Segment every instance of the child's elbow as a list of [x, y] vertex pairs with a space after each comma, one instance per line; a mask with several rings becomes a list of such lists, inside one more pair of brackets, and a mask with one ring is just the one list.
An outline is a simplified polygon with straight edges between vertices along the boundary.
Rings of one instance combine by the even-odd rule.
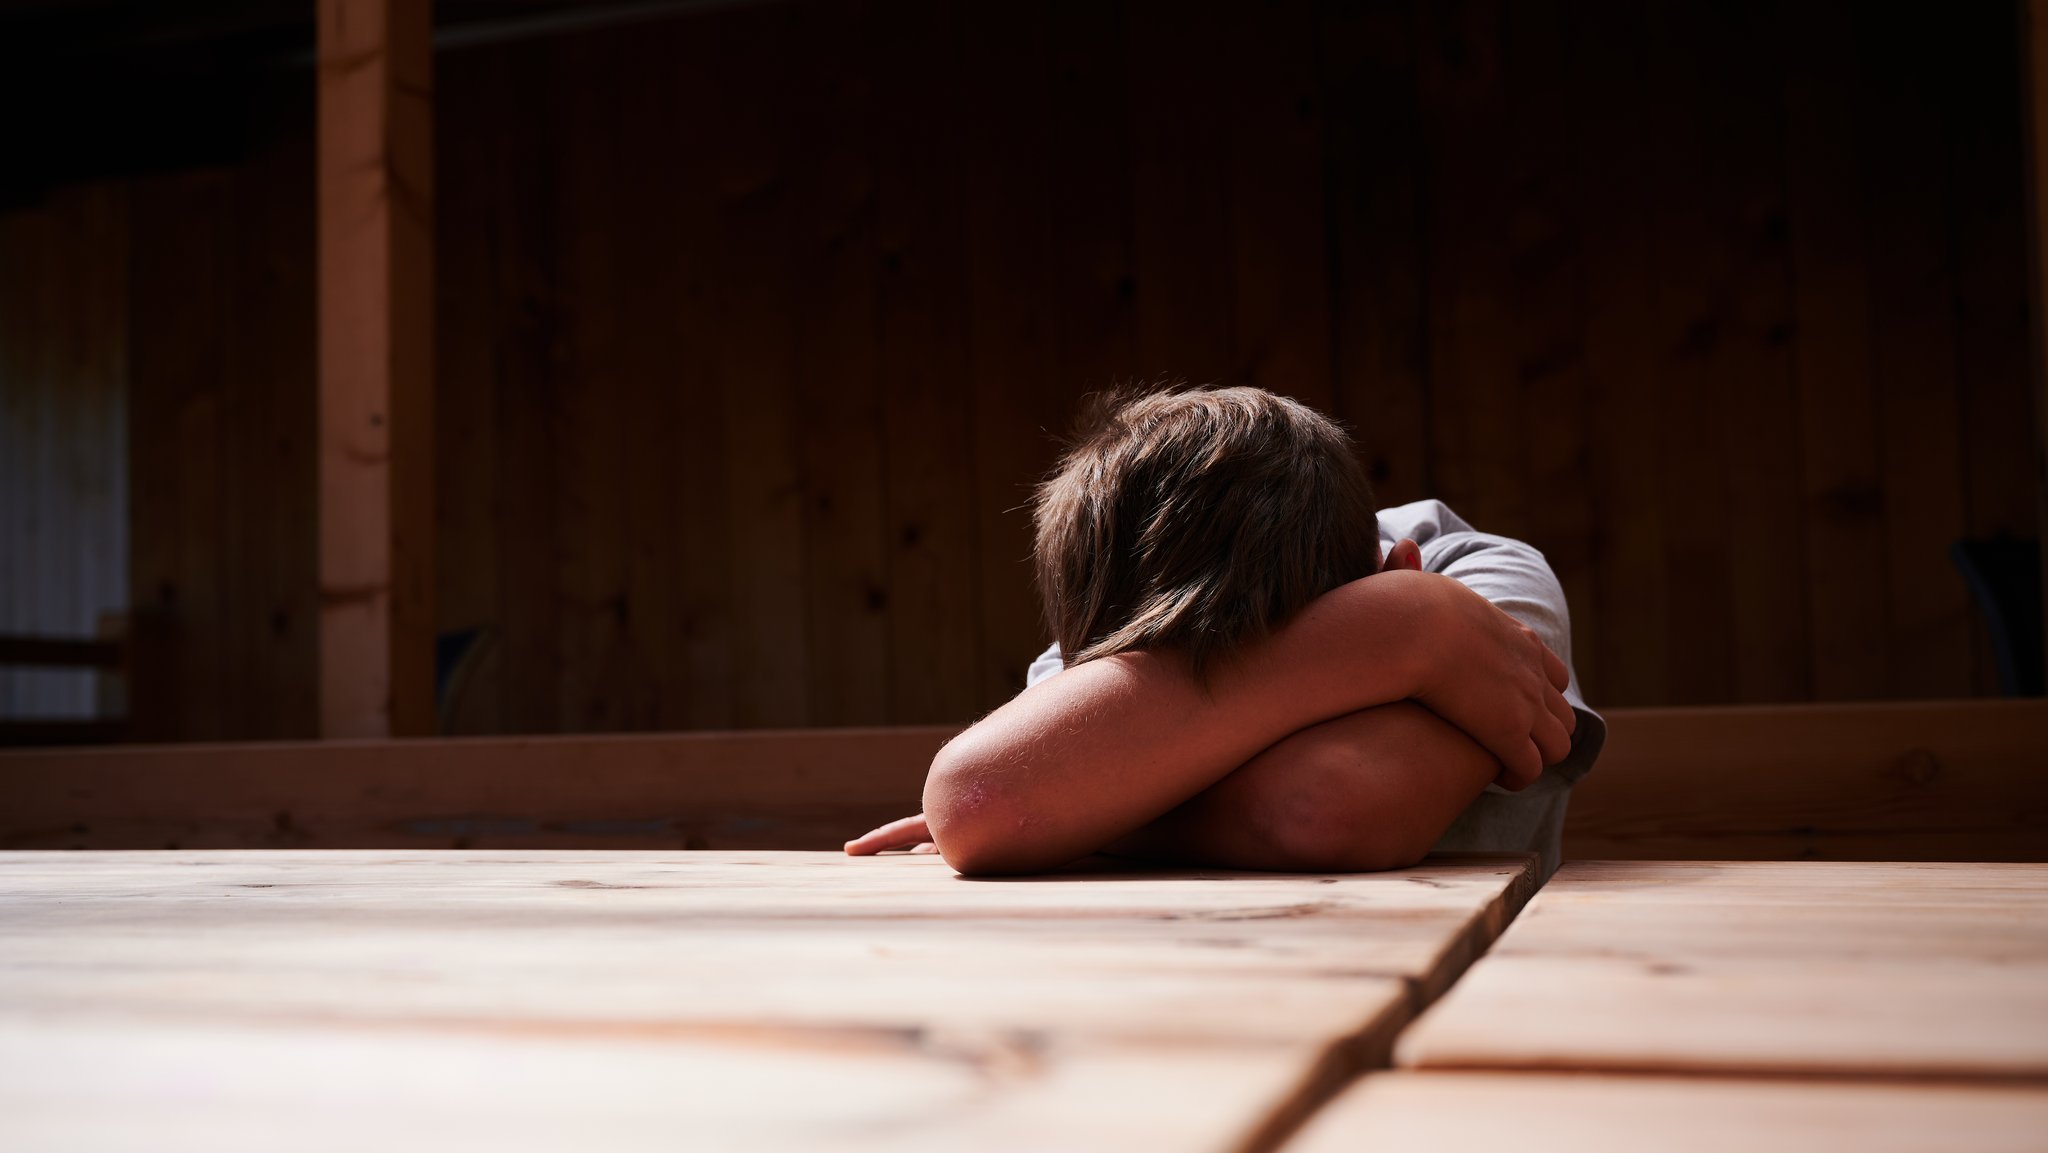
[[1028, 824], [1015, 800], [993, 784], [990, 773], [954, 745], [947, 746], [934, 761], [926, 782], [924, 805], [929, 830], [940, 854], [956, 871], [968, 876], [1016, 874], [1046, 867], [1032, 859], [1016, 834], [1020, 827]]

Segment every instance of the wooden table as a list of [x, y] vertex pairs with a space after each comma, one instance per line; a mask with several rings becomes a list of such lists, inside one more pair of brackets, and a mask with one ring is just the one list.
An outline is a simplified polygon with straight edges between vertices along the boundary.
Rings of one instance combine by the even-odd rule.
[[1288, 1153], [1426, 1144], [1434, 1153], [1514, 1147], [1520, 1150], [1751, 1149], [2048, 1149], [2048, 865], [1779, 863], [1586, 862], [1565, 866], [1482, 961], [1399, 1041], [1396, 1072], [1369, 1077], [1315, 1119]]
[[827, 853], [353, 852], [172, 852], [0, 855], [0, 1148], [413, 1149], [1224, 1149], [1260, 1147], [1337, 1084], [1383, 1056], [1394, 1035], [1489, 944], [1531, 891], [1527, 861], [1432, 862], [1412, 871], [1368, 876], [1082, 872], [1031, 881], [967, 881], [928, 855], [855, 860]]

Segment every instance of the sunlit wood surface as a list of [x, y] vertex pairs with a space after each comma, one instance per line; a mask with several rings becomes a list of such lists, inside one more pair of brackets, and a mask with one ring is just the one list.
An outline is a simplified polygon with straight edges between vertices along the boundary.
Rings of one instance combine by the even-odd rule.
[[1433, 862], [1403, 873], [1337, 877], [1092, 871], [1033, 881], [966, 881], [929, 855], [857, 860], [824, 853], [318, 852], [4, 853], [0, 871], [0, 1148], [203, 1149], [1240, 1149], [1336, 1079], [1366, 1063], [1491, 940], [1528, 894], [1523, 861]]
[[1853, 1149], [1877, 1151], [2040, 1150], [2048, 1139], [2048, 865], [1775, 862], [1579, 862], [1566, 865], [1456, 987], [1401, 1036], [1394, 1071], [1369, 1075], [1327, 1104], [1286, 1147], [1287, 1153], [1422, 1148], [1438, 1153], [1516, 1149], [1525, 1153]]
[[1857, 1150], [1866, 1153], [2038, 1153], [2048, 1135], [2048, 1092], [2010, 1085], [1862, 1083], [1536, 1074], [1391, 1073], [1372, 1076], [1314, 1117], [1285, 1153], [1358, 1153], [1369, 1150], [1424, 1150], [1434, 1153], [1633, 1153], [1815, 1153], [1820, 1150]]
[[2048, 1078], [2048, 864], [1682, 863], [1580, 862], [1561, 870], [1515, 926], [1441, 1004], [1402, 1038], [1400, 1063], [1416, 1068], [1606, 1070], [1857, 1076]]

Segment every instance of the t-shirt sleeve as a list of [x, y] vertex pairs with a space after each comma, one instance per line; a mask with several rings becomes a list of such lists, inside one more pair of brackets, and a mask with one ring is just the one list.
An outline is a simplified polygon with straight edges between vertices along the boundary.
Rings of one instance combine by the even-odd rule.
[[1575, 782], [1589, 772], [1603, 745], [1606, 733], [1604, 719], [1585, 705], [1572, 664], [1570, 617], [1563, 589], [1540, 551], [1524, 542], [1466, 529], [1441, 533], [1421, 544], [1424, 569], [1457, 579], [1532, 630], [1572, 670], [1565, 696], [1579, 717], [1570, 755], [1552, 770]]
[[1033, 660], [1027, 670], [1026, 689], [1060, 672], [1064, 667], [1062, 654], [1059, 646], [1055, 643]]

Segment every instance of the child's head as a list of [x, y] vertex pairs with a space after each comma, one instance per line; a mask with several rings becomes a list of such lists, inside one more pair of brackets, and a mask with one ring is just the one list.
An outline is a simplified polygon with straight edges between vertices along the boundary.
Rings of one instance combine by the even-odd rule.
[[1039, 487], [1035, 503], [1037, 579], [1049, 628], [1070, 665], [1129, 650], [1176, 649], [1185, 652], [1198, 679], [1208, 664], [1278, 626], [1323, 593], [1378, 570], [1379, 542], [1371, 488], [1342, 428], [1307, 406], [1254, 387], [1212, 388], [1095, 397], [1056, 473]]

